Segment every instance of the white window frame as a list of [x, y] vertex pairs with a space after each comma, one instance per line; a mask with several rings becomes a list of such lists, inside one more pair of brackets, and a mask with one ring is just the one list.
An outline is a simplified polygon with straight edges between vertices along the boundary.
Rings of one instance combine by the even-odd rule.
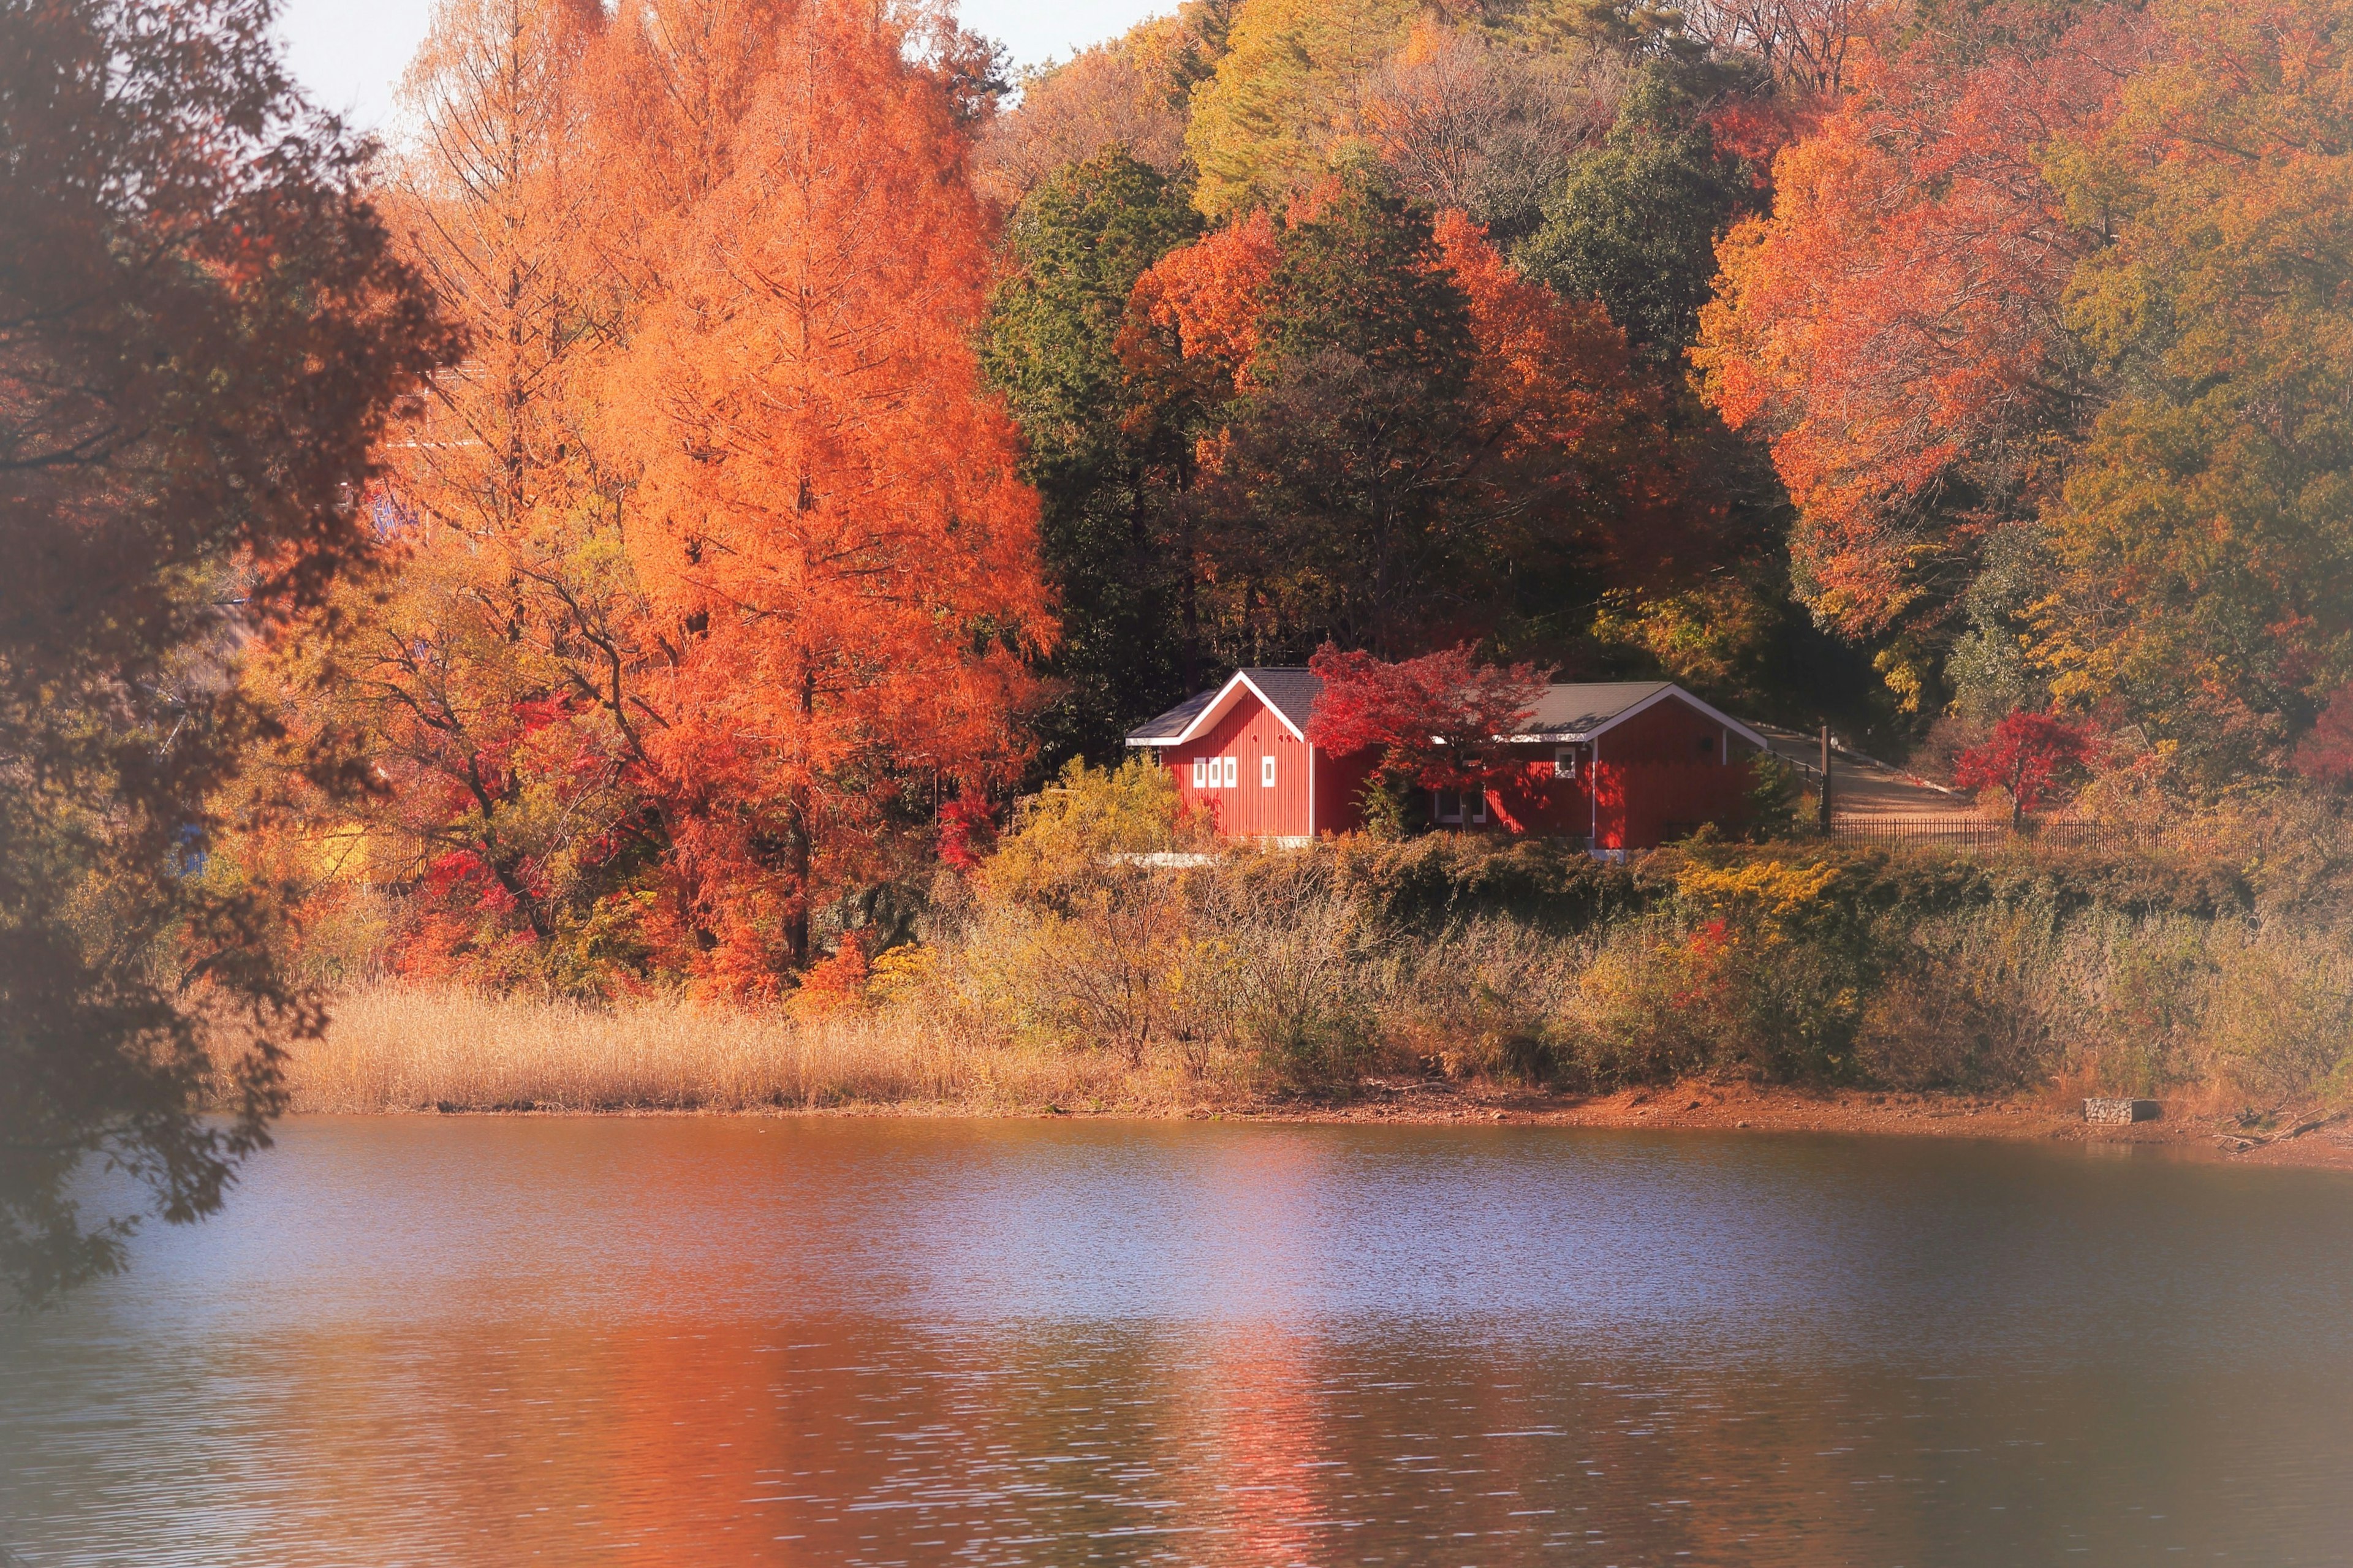
[[1277, 779], [1276, 758], [1271, 752], [1262, 755], [1261, 772], [1262, 787], [1271, 788], [1275, 787]]
[[1195, 757], [1191, 763], [1191, 776], [1192, 787], [1198, 790], [1209, 787], [1206, 782], [1207, 767], [1204, 758]]
[[1574, 780], [1579, 776], [1577, 748], [1573, 745], [1555, 747], [1553, 775], [1556, 779]]
[[1239, 761], [1237, 757], [1229, 754], [1222, 758], [1223, 786], [1229, 789], [1239, 787]]

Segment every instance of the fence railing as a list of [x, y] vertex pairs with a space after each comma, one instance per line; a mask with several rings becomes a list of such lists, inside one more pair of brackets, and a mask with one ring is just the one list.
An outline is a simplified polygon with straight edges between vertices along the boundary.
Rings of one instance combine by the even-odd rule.
[[2056, 818], [2030, 821], [2022, 831], [2014, 831], [2007, 822], [1971, 816], [1834, 816], [1830, 836], [1846, 841], [1944, 847], [1976, 853], [1989, 853], [2013, 847], [2042, 847], [2069, 848], [2126, 847], [2140, 841], [2130, 829], [2087, 819]]

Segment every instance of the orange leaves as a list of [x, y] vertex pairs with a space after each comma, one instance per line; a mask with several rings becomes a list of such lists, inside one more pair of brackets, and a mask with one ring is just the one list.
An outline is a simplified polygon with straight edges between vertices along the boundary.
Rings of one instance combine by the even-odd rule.
[[1182, 356], [1220, 365], [1238, 388], [1248, 382], [1250, 368], [1260, 348], [1260, 324], [1265, 289], [1281, 258], [1273, 224], [1265, 211], [1259, 211], [1170, 254], [1138, 279], [1130, 311], [1156, 327], [1175, 332]]
[[2052, 142], [2108, 113], [2115, 58], [2130, 46], [2125, 24], [2097, 16], [2056, 42], [1964, 41], [1925, 35], [1899, 55], [1864, 59], [1848, 101], [1777, 161], [1774, 214], [1742, 224], [1719, 247], [1724, 275], [1695, 353], [1710, 401], [1734, 427], [1762, 426], [1802, 518], [1794, 550], [1816, 611], [1853, 636], [1880, 631], [1936, 594], [1983, 531], [2030, 508], [2052, 480], [2049, 439], [2072, 418], [2068, 391], [2080, 372], [2061, 318], [2064, 285], [2091, 240], [2072, 224], [2040, 164]]
[[1568, 513], [1576, 522], [1561, 531], [1579, 537], [1597, 565], [1622, 582], [1655, 580], [1668, 561], [1719, 522], [1719, 504], [1699, 489], [1664, 427], [1656, 390], [1630, 374], [1626, 338], [1595, 300], [1567, 300], [1512, 268], [1467, 216], [1452, 211], [1439, 216], [1434, 233], [1452, 276], [1468, 299], [1474, 342], [1473, 395], [1492, 422], [1496, 481], [1526, 507]]
[[1012, 432], [979, 387], [968, 336], [987, 282], [986, 225], [964, 175], [967, 146], [943, 92], [862, 16], [812, 4], [784, 16], [767, 70], [744, 107], [733, 165], [681, 219], [659, 290], [647, 300], [613, 395], [633, 405], [640, 478], [631, 554], [672, 653], [659, 683], [666, 724], [649, 743], [687, 816], [679, 862], [719, 942], [700, 966], [717, 973], [744, 944], [770, 944], [752, 970], [803, 958], [816, 889], [860, 871], [896, 796], [932, 775], [994, 783], [1017, 764], [1022, 746], [1008, 721], [1029, 684], [1019, 656], [1052, 638], [1052, 616], [1035, 567], [1036, 499], [1015, 477]]
[[1012, 719], [1030, 700], [1026, 658], [1056, 635], [1036, 561], [1036, 498], [1015, 476], [1012, 431], [980, 385], [970, 338], [987, 279], [991, 222], [969, 188], [971, 109], [953, 61], [929, 65], [905, 18], [828, 0], [631, 0], [609, 26], [583, 0], [515, 0], [508, 30], [486, 0], [457, 0], [416, 76], [430, 133], [402, 176], [411, 238], [478, 343], [475, 360], [444, 383], [433, 426], [399, 452], [409, 565], [368, 630], [375, 661], [343, 698], [363, 704], [399, 799], [384, 808], [417, 858], [469, 867], [501, 896], [483, 900], [462, 878], [426, 886], [434, 950], [586, 989], [610, 989], [616, 973], [686, 977], [717, 993], [770, 993], [809, 959], [813, 915], [916, 853], [936, 795], [1002, 784], [1025, 752]]
[[1476, 226], [1460, 211], [1448, 211], [1437, 218], [1433, 233], [1451, 276], [1469, 301], [1472, 335], [1478, 350], [1472, 376], [1485, 405], [1509, 422], [1504, 450], [1516, 456], [1574, 448], [1621, 416], [1629, 393], [1625, 337], [1595, 300], [1568, 300], [1514, 270]]

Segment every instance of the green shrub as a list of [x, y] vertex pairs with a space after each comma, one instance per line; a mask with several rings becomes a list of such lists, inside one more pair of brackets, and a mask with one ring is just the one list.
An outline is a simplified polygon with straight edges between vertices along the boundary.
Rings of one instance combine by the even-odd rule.
[[1377, 919], [1426, 935], [1481, 919], [1512, 919], [1548, 931], [1578, 931], [1640, 909], [1650, 898], [1635, 873], [1621, 866], [1604, 863], [1563, 840], [1440, 833], [1393, 844], [1349, 837], [1320, 845], [1311, 853], [1329, 860], [1335, 892], [1364, 902]]

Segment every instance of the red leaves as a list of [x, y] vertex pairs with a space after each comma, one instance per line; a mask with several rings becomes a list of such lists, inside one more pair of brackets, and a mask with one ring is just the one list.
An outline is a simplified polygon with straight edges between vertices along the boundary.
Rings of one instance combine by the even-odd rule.
[[2002, 720], [1988, 741], [1961, 753], [1956, 763], [1956, 782], [1965, 788], [1998, 787], [2010, 797], [2014, 821], [2037, 809], [2058, 784], [2090, 763], [2095, 746], [2089, 729], [2051, 714], [2019, 710]]
[[2294, 753], [2294, 766], [2300, 774], [2319, 783], [2340, 786], [2353, 781], [2353, 685], [2338, 689]]
[[1524, 782], [1525, 765], [1502, 742], [1524, 729], [1535, 700], [1546, 688], [1551, 673], [1524, 663], [1506, 668], [1474, 661], [1469, 645], [1392, 664], [1363, 653], [1343, 653], [1327, 643], [1313, 658], [1310, 667], [1324, 684], [1307, 731], [1310, 742], [1339, 756], [1378, 746], [1388, 768], [1430, 789], [1482, 789], [1494, 784]]
[[979, 793], [967, 785], [958, 797], [944, 804], [938, 812], [939, 830], [937, 851], [942, 861], [961, 875], [976, 870], [996, 845], [997, 827], [992, 808]]

